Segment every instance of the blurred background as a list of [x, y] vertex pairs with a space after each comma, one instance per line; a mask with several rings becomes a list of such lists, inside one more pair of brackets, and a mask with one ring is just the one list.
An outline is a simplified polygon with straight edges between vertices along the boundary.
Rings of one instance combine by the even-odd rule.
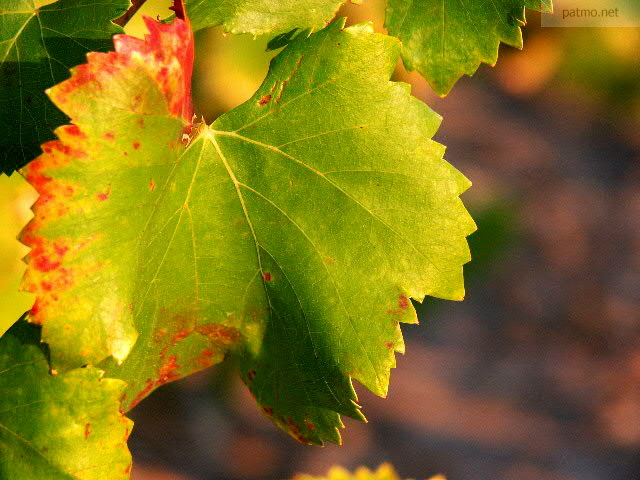
[[[399, 66], [394, 79], [412, 83], [413, 93], [445, 118], [435, 140], [447, 145], [447, 158], [475, 184], [463, 197], [479, 228], [470, 239], [473, 261], [466, 267], [467, 297], [461, 304], [428, 299], [417, 307], [422, 325], [403, 327], [408, 353], [399, 357], [387, 399], [378, 399], [356, 384], [369, 424], [345, 420], [344, 446], [305, 447], [283, 434], [261, 414], [229, 362], [160, 389], [130, 414], [136, 423], [130, 444], [136, 462], [133, 480], [253, 480], [285, 478], [296, 472], [323, 473], [334, 463], [350, 468], [391, 461], [403, 477], [422, 478], [442, 472], [451, 480], [639, 480], [640, 471], [640, 28], [540, 28], [540, 17], [529, 11], [523, 52], [502, 45], [497, 67], [482, 66], [474, 78], [464, 77], [444, 100], [434, 95], [422, 77]], [[210, 121], [249, 98], [261, 82], [273, 53], [265, 52], [266, 38], [224, 35], [219, 27], [198, 33], [194, 93], [196, 111]], [[26, 249], [14, 240], [36, 196], [18, 175], [0, 180], [0, 243], [0, 286], [0, 332], [32, 305], [30, 295], [16, 293]], [[353, 23], [372, 19], [377, 30], [383, 31], [383, 0], [368, 0], [361, 5], [346, 5], [339, 14]], [[144, 5], [143, 14], [167, 16], [166, 1], [153, 0]], [[143, 35], [139, 15], [127, 26], [130, 34]]]

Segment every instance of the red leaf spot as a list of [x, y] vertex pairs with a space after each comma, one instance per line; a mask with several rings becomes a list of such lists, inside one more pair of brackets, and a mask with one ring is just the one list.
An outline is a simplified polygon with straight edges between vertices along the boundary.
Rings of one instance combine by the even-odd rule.
[[215, 356], [215, 352], [213, 350], [209, 349], [204, 349], [198, 358], [198, 363], [202, 368], [206, 368], [212, 365], [213, 363], [213, 357]]
[[185, 330], [181, 330], [177, 332], [174, 336], [173, 341], [175, 345], [190, 335], [193, 331], [194, 330], [186, 329]]
[[[87, 63], [77, 66], [72, 77], [58, 86], [58, 91], [55, 92], [56, 96], [62, 95], [63, 96], [76, 90], [83, 85], [90, 82], [94, 82], [98, 79]], [[94, 88], [98, 88], [98, 85], [93, 85]]]
[[61, 257], [65, 255], [69, 249], [70, 248], [66, 245], [58, 243], [54, 243], [54, 249], [57, 254]]
[[43, 255], [35, 258], [33, 264], [36, 269], [42, 272], [48, 272], [57, 268], [61, 265], [60, 261], [50, 259], [47, 255]]
[[148, 187], [150, 191], [154, 191], [156, 187], [156, 185], [153, 179], [150, 179]]
[[258, 105], [263, 106], [270, 102], [270, 101], [272, 97], [271, 93], [266, 95], [262, 96], [258, 103]]
[[262, 410], [266, 415], [271, 416], [273, 415], [273, 408], [269, 407], [264, 407], [263, 405]]
[[30, 320], [34, 323], [39, 324], [37, 320], [38, 319], [33, 318], [37, 316], [40, 311], [41, 307], [40, 305], [40, 301], [37, 297], [30, 311], [30, 316], [32, 317]]
[[389, 349], [393, 349], [394, 348], [394, 344], [391, 342], [385, 342], [385, 346]]
[[315, 430], [315, 426], [311, 423], [310, 422], [306, 422], [305, 425], [309, 430]]
[[110, 193], [111, 192], [101, 192], [96, 195], [96, 198], [100, 201], [106, 201], [108, 198], [109, 200]]
[[404, 309], [406, 309], [409, 305], [409, 301], [407, 297], [403, 295], [402, 295], [398, 297], [398, 304], [399, 308]]
[[115, 136], [115, 133], [111, 131], [107, 131], [103, 136], [103, 138], [110, 141], [114, 140]]
[[262, 273], [262, 278], [267, 282], [271, 282], [272, 280], [272, 276], [270, 272], [266, 272]]
[[73, 124], [72, 125], [68, 125], [64, 127], [64, 129], [65, 133], [71, 136], [73, 136], [81, 138], [86, 138], [86, 136], [80, 129], [77, 125]]
[[[154, 387], [154, 382], [150, 379], [146, 380], [146, 385], [144, 389], [142, 389], [131, 403], [128, 409], [131, 409], [139, 403], [143, 399], [149, 394]], [[125, 442], [128, 438], [128, 433], [125, 437]]]
[[140, 128], [144, 128], [144, 118], [139, 118], [137, 122], [137, 123]]
[[177, 369], [178, 369], [177, 358], [176, 356], [170, 356], [167, 362], [161, 368], [159, 373], [159, 377], [156, 383], [159, 386], [163, 384], [167, 383], [178, 378], [178, 374]]
[[295, 438], [302, 443], [308, 443], [308, 440], [303, 436], [301, 431], [301, 427], [295, 423], [292, 417], [287, 417], [286, 423], [289, 428], [289, 433]]
[[53, 180], [52, 178], [36, 171], [34, 171], [34, 168], [30, 168], [27, 173], [26, 180], [37, 190], [35, 191], [41, 192], [41, 197], [43, 197], [43, 200], [46, 201], [51, 198], [51, 195], [45, 196], [42, 195], [46, 195], [45, 190], [46, 184]]
[[140, 148], [140, 142], [136, 142], [138, 141], [134, 142], [133, 143], [133, 148], [137, 150], [138, 149]]
[[89, 423], [88, 422], [85, 426], [84, 434], [85, 440], [89, 440], [88, 439], [91, 433], [91, 424]]

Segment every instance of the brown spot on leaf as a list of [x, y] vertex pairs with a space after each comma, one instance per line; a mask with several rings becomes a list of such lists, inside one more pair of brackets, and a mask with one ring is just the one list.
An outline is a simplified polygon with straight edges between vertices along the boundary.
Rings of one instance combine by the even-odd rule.
[[85, 426], [84, 434], [85, 440], [89, 440], [88, 439], [91, 433], [91, 424], [89, 423], [88, 422]]
[[262, 275], [263, 280], [267, 282], [271, 282], [272, 280], [272, 276], [270, 272], [263, 272]]
[[111, 141], [113, 141], [115, 137], [115, 133], [111, 131], [107, 131], [103, 136], [104, 139]]
[[394, 344], [391, 342], [385, 342], [385, 346], [389, 349], [393, 349], [394, 348]]
[[150, 191], [154, 191], [156, 187], [155, 181], [152, 179], [150, 179], [148, 187]]
[[272, 96], [271, 94], [267, 94], [267, 95], [262, 96], [258, 102], [258, 105], [263, 106], [269, 103], [272, 98]]
[[140, 147], [140, 142], [136, 141], [135, 143], [134, 141], [132, 145], [135, 150], [138, 150]]
[[254, 380], [256, 375], [256, 371], [252, 369], [251, 369], [247, 371], [247, 376], [249, 381], [253, 381]]
[[210, 340], [213, 342], [220, 343], [227, 345], [237, 343], [240, 339], [240, 333], [234, 328], [217, 323], [209, 323], [207, 324], [199, 325], [194, 328], [199, 333], [206, 336]]
[[404, 309], [408, 308], [409, 304], [409, 301], [407, 297], [403, 295], [400, 295], [398, 298], [398, 304], [399, 308]]

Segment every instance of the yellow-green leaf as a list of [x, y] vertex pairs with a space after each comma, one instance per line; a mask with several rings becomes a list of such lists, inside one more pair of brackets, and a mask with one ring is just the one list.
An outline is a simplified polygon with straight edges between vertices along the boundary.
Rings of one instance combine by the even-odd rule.
[[103, 378], [103, 371], [93, 368], [76, 369], [63, 375], [50, 375], [45, 348], [39, 341], [38, 327], [20, 320], [0, 340], [0, 478], [27, 480], [126, 480], [131, 468], [131, 457], [126, 444], [133, 423], [121, 414], [119, 399], [124, 389], [124, 383], [119, 380]]
[[[230, 353], [238, 358], [243, 377], [266, 414], [295, 437], [306, 443], [339, 442], [340, 414], [363, 419], [351, 382], [354, 378], [378, 395], [386, 395], [395, 352], [404, 351], [399, 322], [417, 322], [410, 298], [421, 300], [426, 295], [458, 300], [464, 296], [462, 265], [470, 259], [465, 237], [476, 228], [458, 197], [470, 183], [442, 158], [445, 148], [432, 140], [441, 118], [410, 94], [408, 85], [388, 81], [401, 50], [397, 39], [374, 33], [368, 24], [344, 28], [337, 22], [307, 38], [298, 38], [274, 59], [264, 83], [250, 100], [209, 125], [189, 125], [188, 91], [190, 38], [181, 19], [171, 26], [148, 22], [153, 34], [144, 41], [118, 37], [115, 53], [89, 55], [89, 63], [78, 68], [71, 79], [51, 89], [51, 98], [75, 123], [57, 130], [60, 141], [45, 145], [45, 153], [23, 171], [41, 193], [32, 222], [21, 239], [33, 247], [24, 286], [39, 296], [32, 320], [44, 325], [44, 339], [51, 345], [54, 368], [67, 369], [87, 363], [101, 364], [109, 374], [129, 383], [123, 405], [129, 409], [158, 386], [208, 366]], [[63, 285], [52, 293], [45, 285]]]

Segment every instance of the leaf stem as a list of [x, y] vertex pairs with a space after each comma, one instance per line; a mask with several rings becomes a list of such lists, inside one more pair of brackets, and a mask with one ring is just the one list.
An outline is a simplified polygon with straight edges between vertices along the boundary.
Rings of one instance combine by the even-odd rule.
[[112, 22], [122, 27], [124, 27], [137, 12], [147, 0], [131, 0], [131, 5], [127, 11], [120, 17]]

